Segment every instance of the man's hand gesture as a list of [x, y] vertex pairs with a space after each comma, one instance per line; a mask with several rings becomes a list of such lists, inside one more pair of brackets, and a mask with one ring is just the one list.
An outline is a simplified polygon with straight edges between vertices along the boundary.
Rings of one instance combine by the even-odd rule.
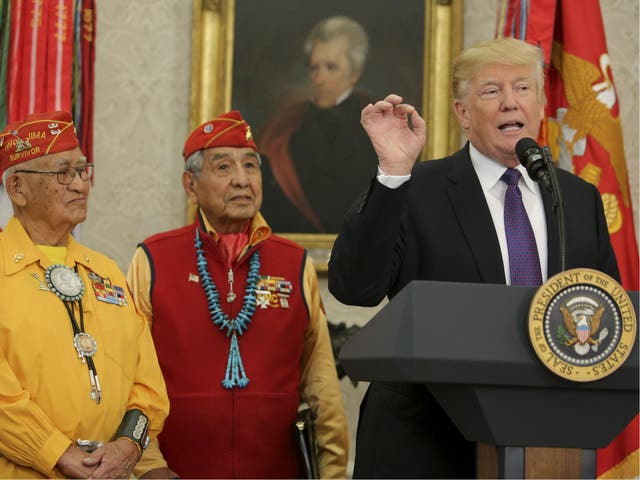
[[[378, 156], [380, 169], [387, 175], [406, 175], [411, 173], [412, 168], [426, 142], [426, 123], [413, 106], [402, 103], [402, 97], [391, 93], [385, 99], [369, 105], [362, 110], [361, 122], [371, 141]], [[412, 125], [410, 129], [409, 119]]]

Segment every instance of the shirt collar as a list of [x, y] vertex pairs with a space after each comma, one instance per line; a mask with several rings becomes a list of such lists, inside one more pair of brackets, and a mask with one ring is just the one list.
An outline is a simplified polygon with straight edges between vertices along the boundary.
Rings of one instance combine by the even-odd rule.
[[334, 105], [335, 106], [339, 105], [343, 102], [350, 96], [354, 89], [353, 90], [353, 87], [347, 90], [337, 97], [336, 101]]
[[336, 100], [336, 106], [340, 104], [346, 100], [351, 94], [353, 92], [353, 88], [349, 88], [349, 89], [339, 96], [338, 97]]
[[[45, 269], [54, 263], [42, 251], [38, 249], [29, 236], [19, 220], [14, 216], [9, 221], [3, 233], [4, 237], [3, 241], [7, 250], [3, 252], [4, 258], [4, 262], [5, 274], [11, 275], [33, 263], [38, 262]], [[80, 264], [95, 271], [104, 263], [95, 253], [77, 242], [70, 234], [67, 240], [66, 250], [67, 249], [65, 265], [72, 266], [76, 263]]]
[[[487, 192], [495, 186], [500, 180], [506, 169], [504, 165], [486, 156], [474, 147], [473, 144], [469, 143], [469, 151], [472, 164], [480, 182], [483, 192]], [[527, 188], [533, 192], [539, 191], [539, 187], [529, 176], [526, 170], [521, 164], [514, 168], [519, 170]]]
[[[254, 245], [263, 241], [270, 236], [272, 231], [259, 211], [251, 221], [249, 240], [248, 245]], [[219, 236], [204, 214], [201, 209], [198, 209], [200, 218], [202, 219], [203, 225], [206, 230], [214, 239], [217, 244]]]

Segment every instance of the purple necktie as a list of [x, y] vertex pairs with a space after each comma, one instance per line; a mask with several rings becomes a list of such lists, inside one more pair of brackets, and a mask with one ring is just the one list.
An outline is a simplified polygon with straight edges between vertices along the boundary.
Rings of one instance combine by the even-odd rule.
[[539, 286], [542, 282], [540, 264], [535, 238], [530, 222], [522, 201], [522, 195], [517, 183], [521, 175], [517, 169], [508, 168], [501, 178], [507, 185], [504, 208], [504, 219], [506, 236], [508, 248], [511, 285], [532, 286]]

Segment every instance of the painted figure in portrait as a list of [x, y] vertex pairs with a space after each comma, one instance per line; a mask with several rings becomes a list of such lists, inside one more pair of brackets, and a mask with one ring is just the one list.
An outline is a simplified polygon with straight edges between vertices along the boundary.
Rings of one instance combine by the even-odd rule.
[[[361, 111], [368, 103], [392, 90], [403, 91], [406, 100], [418, 105], [422, 102], [425, 0], [404, 0], [401, 10], [385, 0], [325, 0], [321, 2], [300, 2], [296, 0], [272, 0], [265, 2], [237, 0], [234, 7], [233, 63], [231, 79], [231, 106], [242, 111], [251, 123], [254, 135], [261, 149], [264, 197], [263, 212], [274, 232], [305, 235], [309, 242], [338, 232], [344, 215], [353, 201], [353, 193], [367, 188], [369, 181], [376, 173], [377, 158], [360, 122]], [[276, 12], [287, 12], [286, 18]]]
[[338, 231], [344, 214], [353, 199], [351, 193], [362, 188], [362, 175], [375, 172], [376, 158], [370, 142], [360, 124], [360, 112], [373, 98], [364, 91], [356, 87], [366, 62], [369, 46], [367, 33], [358, 22], [345, 16], [333, 16], [320, 21], [310, 32], [304, 45], [304, 51], [307, 57], [311, 92], [310, 98], [285, 105], [269, 122], [261, 133], [262, 153], [266, 157], [263, 171], [265, 188], [272, 190], [266, 198], [270, 199], [265, 214], [278, 232], [292, 229], [296, 232], [323, 233]]

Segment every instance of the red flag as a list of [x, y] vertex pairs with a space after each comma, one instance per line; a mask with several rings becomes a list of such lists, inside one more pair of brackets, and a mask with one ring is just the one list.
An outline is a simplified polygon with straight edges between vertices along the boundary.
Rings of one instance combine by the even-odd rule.
[[[503, 36], [515, 36], [544, 49], [547, 103], [546, 116], [541, 133], [541, 142], [549, 145], [553, 155], [560, 165], [597, 186], [602, 198], [609, 232], [616, 255], [623, 287], [629, 290], [639, 290], [639, 263], [628, 177], [625, 159], [618, 98], [611, 71], [600, 8], [598, 0], [501, 0], [495, 34]], [[606, 448], [598, 450], [597, 465], [597, 478], [633, 478], [639, 476], [639, 423], [637, 415], [626, 429]]]
[[47, 62], [47, 73], [45, 111], [60, 110], [71, 110], [71, 91], [73, 51], [73, 27], [74, 7], [73, 0], [49, 0], [46, 5], [48, 9], [47, 14], [48, 19], [46, 52]]
[[[92, 150], [94, 71], [96, 14], [95, 0], [2, 0], [0, 6], [0, 93], [4, 98], [0, 100], [0, 130], [9, 122], [19, 120], [31, 113], [65, 109], [73, 114], [81, 149], [89, 161], [93, 161]], [[10, 202], [0, 186], [0, 226], [4, 225], [13, 213]]]
[[82, 152], [92, 161], [92, 136], [96, 13], [95, 0], [6, 0], [11, 8], [2, 8], [3, 12], [10, 12], [8, 21], [2, 24], [9, 38], [8, 47], [0, 49], [0, 65], [7, 65], [5, 97], [6, 109], [6, 118], [2, 118], [2, 128], [6, 122], [19, 120], [31, 113], [58, 110], [70, 111], [73, 115]]
[[72, 40], [73, 0], [15, 0], [12, 4], [12, 14], [9, 56], [9, 68], [7, 92], [8, 100], [8, 121], [20, 120], [30, 113], [64, 109], [71, 110]]
[[94, 94], [94, 72], [96, 25], [96, 11], [95, 0], [83, 0], [80, 11], [79, 52], [79, 77], [74, 89], [78, 92], [74, 104], [75, 117], [81, 148], [90, 162], [93, 162], [92, 148], [93, 142], [93, 116]]

